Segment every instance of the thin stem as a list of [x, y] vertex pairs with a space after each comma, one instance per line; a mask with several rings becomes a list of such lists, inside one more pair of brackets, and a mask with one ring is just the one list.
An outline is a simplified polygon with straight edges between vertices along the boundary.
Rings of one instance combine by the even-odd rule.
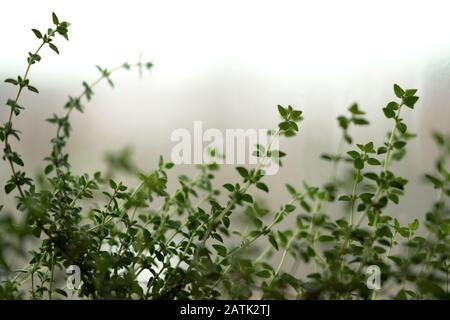
[[[11, 169], [16, 186], [20, 194], [21, 198], [24, 198], [24, 193], [20, 184], [18, 178], [14, 163], [11, 158], [7, 158]], [[24, 82], [27, 80], [32, 63], [34, 59], [30, 59], [27, 65], [26, 69], [22, 78]], [[24, 86], [20, 85], [18, 91], [14, 100], [14, 103], [17, 104], [21, 96]], [[14, 109], [12, 106], [8, 118], [8, 124], [11, 130], [12, 128], [12, 121], [14, 113]], [[5, 149], [10, 148], [9, 140], [10, 130], [8, 130], [5, 136], [4, 145]], [[47, 42], [43, 41], [42, 42], [33, 55], [37, 55], [46, 43]]]
[[35, 295], [35, 290], [34, 277], [34, 273], [31, 273], [31, 299], [35, 300], [34, 299]]
[[297, 236], [299, 234], [294, 234], [296, 235], [293, 235], [287, 244], [286, 247], [283, 252], [282, 256], [278, 265], [274, 273], [274, 274], [271, 282], [272, 284], [275, 278], [279, 273], [284, 263], [288, 252], [293, 242]]
[[339, 141], [337, 149], [336, 158], [334, 159], [332, 168], [330, 176], [330, 181], [333, 186], [336, 182], [337, 176], [337, 172], [338, 166], [340, 162], [340, 158], [342, 154], [342, 151], [345, 140], [344, 136], [346, 135], [343, 133]]
[[358, 169], [356, 173], [351, 198], [351, 210], [349, 220], [349, 224], [352, 225], [353, 225], [354, 218], [354, 214], [356, 199], [356, 194], [357, 188], [359, 184], [360, 178], [360, 169]]
[[53, 299], [52, 298], [52, 294], [54, 278], [54, 264], [55, 266], [54, 259], [54, 249], [52, 250], [51, 265], [51, 274], [49, 287], [48, 292], [49, 300]]
[[[230, 211], [232, 207], [236, 204], [236, 197], [229, 201], [227, 206], [222, 210], [216, 218], [213, 218], [213, 220], [209, 226], [202, 241], [202, 243], [204, 246], [209, 237], [216, 221], [220, 221], [226, 213]], [[268, 157], [268, 155], [275, 140], [280, 134], [280, 129], [278, 129], [273, 135], [271, 140], [263, 157], [261, 161], [257, 164], [254, 172], [257, 174]], [[248, 179], [244, 186], [240, 191], [241, 193], [245, 194], [246, 192], [252, 184], [251, 179]]]
[[[395, 117], [395, 122], [388, 141], [387, 150], [384, 162], [383, 169], [382, 173], [386, 174], [389, 169], [389, 167], [391, 159], [391, 151], [393, 148], [393, 143], [397, 129], [397, 119], [399, 119], [401, 110], [403, 103], [399, 105], [396, 116]], [[356, 225], [355, 226], [356, 228], [360, 225], [367, 214], [372, 207], [370, 204], [364, 212], [360, 217]], [[375, 193], [374, 200], [373, 202], [377, 202], [382, 193], [382, 187], [383, 186], [379, 185], [378, 186]]]

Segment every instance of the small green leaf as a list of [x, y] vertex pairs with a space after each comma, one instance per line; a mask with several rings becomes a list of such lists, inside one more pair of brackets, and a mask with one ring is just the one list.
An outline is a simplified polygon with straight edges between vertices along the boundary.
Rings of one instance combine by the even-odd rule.
[[359, 111], [358, 104], [356, 103], [352, 104], [348, 109], [353, 115], [363, 115], [366, 113], [364, 112], [360, 110]]
[[296, 208], [295, 206], [290, 204], [286, 204], [285, 207], [285, 211], [289, 213], [294, 211]]
[[431, 175], [427, 174], [425, 174], [425, 177], [433, 184], [435, 189], [441, 188], [443, 185], [443, 181]]
[[38, 89], [33, 86], [29, 85], [27, 87], [29, 91], [36, 92], [34, 93], [39, 93]]
[[115, 190], [116, 188], [117, 190], [117, 186], [116, 182], [115, 182], [111, 179], [110, 178], [109, 183], [110, 187]]
[[165, 164], [165, 168], [168, 169], [170, 169], [174, 167], [174, 163], [170, 162], [169, 162]]
[[403, 148], [406, 144], [406, 142], [404, 141], [397, 141], [395, 142], [394, 142], [393, 146], [395, 147], [393, 148], [399, 149]]
[[229, 183], [225, 184], [222, 186], [230, 192], [233, 192], [235, 189], [233, 185]]
[[249, 203], [253, 203], [254, 202], [252, 196], [249, 194], [243, 194], [242, 196], [242, 200]]
[[280, 105], [277, 106], [279, 113], [283, 119], [286, 119], [288, 112], [285, 108]]
[[364, 168], [364, 161], [360, 158], [358, 158], [354, 160], [354, 165], [355, 169], [356, 169], [360, 170]]
[[236, 169], [241, 176], [241, 177], [246, 178], [248, 178], [249, 174], [248, 170], [246, 168], [242, 167], [236, 167]]
[[31, 29], [32, 31], [38, 39], [42, 39], [42, 34], [39, 30], [35, 29]]
[[415, 103], [419, 100], [419, 97], [415, 96], [407, 96], [403, 98], [403, 104], [410, 108], [414, 108]]
[[394, 87], [393, 85], [395, 95], [399, 98], [402, 98], [404, 96], [405, 92], [399, 85], [395, 84], [394, 83]]
[[59, 54], [59, 50], [58, 49], [54, 44], [50, 43], [49, 42], [49, 47], [55, 52], [58, 54]]
[[224, 246], [217, 244], [212, 244], [213, 248], [217, 251], [218, 255], [224, 257], [227, 255], [227, 250]]
[[58, 25], [59, 24], [59, 20], [57, 16], [53, 11], [52, 13], [52, 20], [55, 25]]
[[50, 164], [46, 166], [44, 172], [46, 174], [48, 174], [52, 172], [54, 167], [52, 166], [54, 165]]
[[268, 239], [271, 245], [277, 250], [279, 249], [278, 244], [274, 236], [272, 235], [274, 234], [269, 234]]
[[327, 235], [322, 235], [320, 236], [319, 236], [318, 240], [321, 242], [330, 242], [335, 240], [335, 238], [331, 236]]
[[360, 156], [359, 152], [352, 150], [353, 151], [348, 151], [347, 154], [354, 159], [360, 158]]
[[261, 182], [257, 182], [259, 183], [256, 183], [256, 186], [257, 188], [266, 192], [269, 192], [269, 189], [267, 185]]
[[417, 230], [419, 226], [419, 222], [418, 219], [415, 219], [413, 222], [408, 225], [409, 229], [413, 231]]
[[395, 111], [393, 109], [389, 108], [385, 107], [387, 108], [383, 108], [383, 111], [387, 119], [388, 118], [394, 118], [395, 116]]
[[260, 271], [255, 274], [257, 277], [264, 278], [270, 278], [271, 276], [271, 272], [267, 270], [263, 270], [261, 271]]
[[367, 161], [369, 165], [381, 165], [381, 162], [378, 160], [374, 158], [369, 158]]
[[10, 78], [7, 79], [6, 78], [4, 82], [13, 84], [14, 85], [18, 85], [18, 81], [14, 79]]
[[405, 133], [407, 130], [407, 125], [402, 122], [399, 122], [397, 125], [398, 130], [402, 133]]
[[13, 190], [15, 189], [16, 185], [11, 183], [12, 184], [6, 184], [4, 188], [6, 194], [8, 194]]

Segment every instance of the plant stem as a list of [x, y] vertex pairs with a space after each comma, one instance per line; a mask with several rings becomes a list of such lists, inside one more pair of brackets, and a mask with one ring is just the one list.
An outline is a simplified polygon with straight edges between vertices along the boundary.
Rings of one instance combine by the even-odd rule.
[[356, 173], [351, 198], [351, 210], [349, 220], [349, 224], [352, 225], [353, 225], [354, 217], [354, 212], [356, 200], [356, 194], [357, 188], [359, 184], [360, 178], [360, 169], [358, 169]]
[[[230, 211], [232, 207], [236, 204], [236, 198], [229, 201], [227, 206], [222, 210], [216, 218], [213, 218], [213, 220], [209, 226], [202, 241], [202, 243], [204, 246], [207, 241], [216, 221], [220, 221], [226, 213]], [[266, 160], [268, 158], [268, 154], [271, 152], [271, 148], [276, 138], [281, 133], [279, 128], [273, 135], [271, 140], [263, 157], [261, 161], [258, 162], [255, 169], [255, 174], [259, 174], [258, 173], [263, 164]], [[249, 179], [240, 191], [241, 193], [245, 194], [246, 192], [252, 184], [251, 180]]]
[[[393, 147], [393, 143], [397, 129], [397, 119], [399, 119], [401, 110], [403, 104], [400, 104], [398, 108], [397, 113], [395, 117], [395, 122], [389, 138], [387, 150], [384, 162], [382, 173], [386, 174], [389, 169], [389, 165], [391, 160], [391, 151]], [[359, 227], [359, 226], [372, 207], [370, 204], [361, 216], [355, 226], [355, 228]], [[372, 202], [377, 202], [383, 191], [381, 186], [379, 185], [376, 190], [374, 197], [374, 201]]]
[[[11, 158], [7, 158], [17, 187], [21, 198], [24, 198], [24, 193], [21, 186], [18, 181], [18, 178], [14, 163]], [[24, 82], [27, 80], [28, 76], [32, 63], [33, 59], [30, 59], [27, 65], [26, 69], [22, 78]], [[13, 103], [17, 104], [21, 96], [24, 86], [20, 85], [19, 84], [19, 88]], [[5, 135], [4, 146], [5, 150], [10, 148], [9, 139], [10, 132], [8, 129], [8, 133]], [[12, 128], [12, 121], [14, 113], [13, 106], [11, 108], [8, 119], [8, 124], [11, 130]], [[47, 42], [43, 41], [42, 42], [33, 55], [37, 55], [46, 43]]]

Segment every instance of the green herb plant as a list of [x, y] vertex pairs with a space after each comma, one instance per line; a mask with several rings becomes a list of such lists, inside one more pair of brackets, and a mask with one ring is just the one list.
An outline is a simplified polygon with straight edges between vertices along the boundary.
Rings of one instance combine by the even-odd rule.
[[[29, 52], [24, 74], [4, 81], [18, 88], [16, 95], [6, 101], [7, 117], [0, 129], [0, 139], [3, 144], [3, 157], [10, 169], [11, 177], [4, 185], [5, 193], [15, 197], [16, 206], [14, 214], [0, 206], [0, 299], [279, 299], [449, 299], [450, 223], [447, 201], [450, 194], [448, 159], [450, 155], [450, 137], [434, 132], [434, 139], [440, 151], [434, 170], [423, 177], [436, 189], [436, 199], [422, 221], [415, 219], [403, 226], [395, 216], [409, 180], [394, 173], [397, 162], [406, 165], [404, 157], [408, 141], [414, 137], [402, 117], [403, 113], [412, 112], [418, 100], [417, 91], [394, 85], [394, 98], [382, 111], [392, 126], [383, 144], [359, 141], [351, 136], [353, 126], [369, 126], [369, 121], [357, 104], [351, 105], [347, 114], [337, 117], [342, 137], [335, 153], [322, 154], [322, 158], [331, 164], [330, 177], [322, 187], [303, 183], [298, 186], [286, 185], [291, 200], [274, 212], [254, 196], [254, 190], [261, 189], [270, 200], [270, 188], [265, 182], [264, 164], [272, 160], [280, 164], [287, 153], [272, 148], [272, 142], [266, 146], [258, 145], [255, 154], [260, 162], [253, 168], [237, 167], [237, 179], [221, 186], [215, 186], [214, 178], [219, 166], [216, 161], [196, 166], [197, 172], [193, 177], [183, 175], [178, 178], [178, 187], [172, 192], [168, 191], [169, 170], [175, 165], [161, 157], [155, 168], [149, 172], [138, 168], [133, 162], [128, 151], [108, 155], [108, 171], [77, 175], [71, 171], [70, 160], [65, 148], [71, 133], [70, 117], [73, 111], [83, 112], [85, 106], [93, 97], [95, 88], [104, 81], [113, 87], [112, 74], [123, 69], [152, 69], [152, 62], [124, 63], [115, 68], [107, 69], [99, 67], [100, 77], [92, 83], [83, 82], [81, 94], [67, 98], [62, 116], [54, 114], [47, 121], [56, 127], [49, 154], [45, 159], [45, 169], [34, 180], [26, 174], [24, 159], [13, 148], [21, 136], [15, 121], [25, 109], [21, 104], [21, 97], [28, 92], [38, 93], [29, 78], [32, 67], [41, 61], [41, 52], [48, 48], [59, 54], [56, 44], [61, 36], [67, 40], [69, 24], [52, 13], [52, 27], [45, 32], [31, 29], [40, 43], [35, 52]], [[281, 121], [269, 134], [272, 140], [279, 137], [293, 138], [299, 135], [303, 112], [292, 107], [277, 106]], [[380, 287], [369, 287], [367, 269], [371, 265], [379, 269]], [[115, 177], [119, 171], [140, 179], [136, 187], [128, 187]], [[76, 266], [81, 281], [74, 286], [68, 279], [67, 269]], [[211, 149], [211, 156], [217, 160], [220, 156]], [[23, 267], [17, 265], [18, 261], [28, 261]]]

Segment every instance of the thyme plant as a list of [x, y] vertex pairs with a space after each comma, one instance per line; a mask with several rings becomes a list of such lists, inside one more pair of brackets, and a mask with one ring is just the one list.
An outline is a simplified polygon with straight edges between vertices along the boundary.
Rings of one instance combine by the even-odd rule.
[[[330, 178], [320, 187], [305, 182], [297, 186], [285, 185], [291, 199], [273, 212], [252, 195], [255, 189], [265, 191], [270, 201], [270, 189], [265, 180], [264, 165], [271, 161], [281, 164], [286, 152], [258, 144], [255, 154], [259, 162], [254, 168], [236, 167], [237, 178], [219, 187], [214, 180], [220, 155], [211, 149], [211, 157], [217, 160], [196, 166], [197, 173], [192, 177], [183, 175], [178, 178], [178, 187], [170, 193], [167, 187], [170, 169], [175, 165], [162, 157], [151, 172], [138, 169], [127, 151], [107, 156], [107, 171], [74, 175], [65, 148], [71, 133], [70, 115], [82, 111], [93, 97], [95, 88], [104, 81], [113, 86], [112, 75], [119, 70], [152, 69], [152, 62], [124, 63], [112, 69], [98, 68], [100, 76], [93, 83], [83, 82], [81, 94], [67, 98], [62, 115], [53, 114], [47, 121], [56, 127], [43, 171], [34, 180], [25, 172], [25, 160], [13, 147], [21, 139], [16, 123], [24, 108], [20, 98], [29, 91], [39, 93], [30, 80], [30, 71], [41, 59], [41, 52], [48, 48], [59, 54], [56, 44], [62, 37], [68, 40], [69, 24], [52, 13], [52, 25], [46, 32], [31, 29], [41, 44], [28, 57], [24, 74], [4, 80], [17, 88], [17, 94], [5, 102], [9, 113], [0, 129], [4, 158], [10, 169], [11, 177], [4, 185], [4, 192], [15, 199], [16, 207], [9, 210], [0, 205], [0, 299], [223, 299], [368, 299], [385, 298], [408, 299], [449, 299], [450, 223], [447, 201], [450, 194], [448, 159], [450, 155], [450, 136], [434, 132], [434, 139], [440, 151], [434, 170], [423, 176], [436, 190], [436, 200], [422, 220], [413, 219], [403, 226], [396, 217], [408, 180], [395, 172], [396, 163], [407, 165], [404, 158], [408, 141], [416, 136], [408, 128], [401, 114], [412, 112], [418, 100], [417, 90], [393, 86], [393, 99], [382, 111], [392, 127], [382, 145], [352, 137], [353, 126], [369, 126], [369, 121], [357, 104], [350, 105], [347, 114], [337, 117], [342, 137], [336, 151], [322, 155], [322, 159], [330, 162]], [[278, 105], [280, 120], [269, 133], [271, 138], [297, 138], [303, 118], [302, 110]], [[381, 287], [368, 286], [368, 267], [378, 267]], [[139, 178], [138, 186], [127, 186], [115, 177], [118, 171]], [[67, 282], [67, 269], [79, 271], [80, 283]], [[17, 266], [18, 261], [26, 261], [25, 267]]]

